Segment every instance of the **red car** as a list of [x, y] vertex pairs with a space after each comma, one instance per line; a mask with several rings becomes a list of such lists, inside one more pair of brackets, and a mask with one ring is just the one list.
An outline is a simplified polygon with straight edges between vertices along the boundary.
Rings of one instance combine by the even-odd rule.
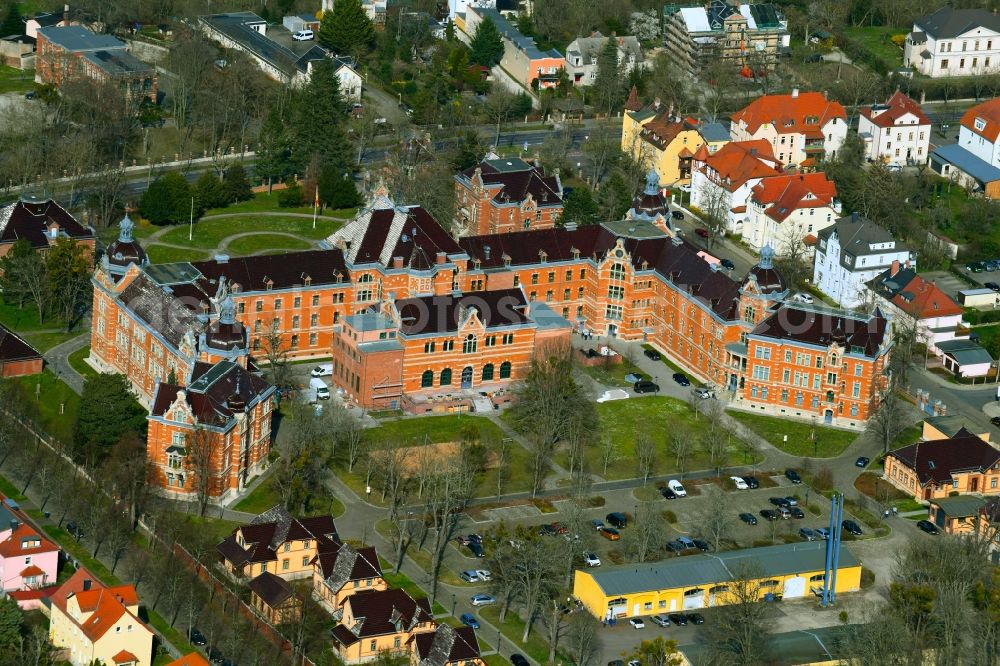
[[560, 535], [568, 533], [568, 528], [560, 522], [553, 522], [551, 525], [556, 534], [560, 534]]
[[696, 228], [695, 233], [699, 236], [704, 238], [708, 238], [709, 234], [708, 230], [704, 228]]

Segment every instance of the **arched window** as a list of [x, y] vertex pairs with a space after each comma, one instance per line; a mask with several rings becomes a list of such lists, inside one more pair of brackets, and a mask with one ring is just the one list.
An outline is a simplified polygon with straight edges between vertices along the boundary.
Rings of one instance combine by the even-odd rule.
[[626, 270], [624, 265], [620, 263], [616, 263], [612, 265], [610, 272], [610, 279], [620, 281], [625, 280], [626, 274]]
[[466, 336], [463, 345], [463, 353], [467, 354], [471, 353], [475, 353], [477, 350], [477, 339], [475, 335], [470, 334]]
[[369, 283], [373, 281], [373, 278], [371, 274], [363, 274], [359, 277], [358, 281], [361, 283]]
[[500, 379], [510, 379], [511, 375], [512, 366], [510, 362], [506, 361], [500, 365], [499, 374]]
[[450, 386], [452, 382], [452, 371], [450, 368], [446, 368], [441, 371], [440, 375], [439, 386]]
[[432, 387], [433, 385], [434, 374], [432, 370], [427, 370], [423, 372], [421, 379], [421, 387], [423, 388]]
[[486, 364], [482, 369], [481, 377], [482, 381], [489, 381], [494, 379], [494, 364]]

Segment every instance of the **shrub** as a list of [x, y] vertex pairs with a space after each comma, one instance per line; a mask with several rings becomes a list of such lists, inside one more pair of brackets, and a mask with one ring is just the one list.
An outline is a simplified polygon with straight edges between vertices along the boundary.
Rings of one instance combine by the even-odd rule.
[[668, 523], [675, 524], [677, 521], [677, 517], [675, 513], [671, 510], [667, 510], [662, 513], [664, 518]]
[[613, 549], [608, 552], [608, 558], [615, 564], [623, 564], [625, 560], [623, 553], [618, 549]]
[[[875, 582], [875, 576], [874, 572], [866, 567], [862, 567], [860, 584], [862, 589], [866, 589], [872, 587]], [[842, 613], [846, 615], [846, 611]]]
[[301, 185], [292, 185], [285, 189], [278, 192], [277, 199], [279, 207], [289, 208], [302, 206], [304, 199], [304, 191]]
[[817, 471], [813, 478], [813, 487], [820, 491], [833, 489], [833, 475], [831, 470], [827, 467], [824, 467]]

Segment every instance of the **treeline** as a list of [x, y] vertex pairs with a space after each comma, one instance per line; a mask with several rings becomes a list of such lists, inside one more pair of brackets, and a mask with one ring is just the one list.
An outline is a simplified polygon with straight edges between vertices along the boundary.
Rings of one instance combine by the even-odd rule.
[[87, 309], [91, 300], [90, 274], [93, 258], [90, 249], [85, 245], [66, 238], [58, 238], [45, 254], [34, 249], [27, 239], [19, 239], [0, 260], [0, 288], [5, 303], [21, 308], [33, 306], [37, 313], [39, 324], [54, 319], [71, 329]]

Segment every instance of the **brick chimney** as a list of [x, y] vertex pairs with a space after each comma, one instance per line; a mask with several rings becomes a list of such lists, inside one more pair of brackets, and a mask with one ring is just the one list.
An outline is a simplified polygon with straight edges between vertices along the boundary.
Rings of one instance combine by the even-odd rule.
[[393, 269], [403, 269], [403, 257], [399, 256], [393, 256]]
[[791, 98], [793, 99], [797, 99], [799, 95], [799, 89], [797, 88], [793, 88], [791, 94]]
[[447, 263], [447, 258], [446, 253], [442, 252], [438, 252], [436, 255], [435, 263], [439, 265]]
[[890, 277], [895, 276], [899, 272], [900, 268], [900, 264], [899, 260], [894, 260], [891, 266], [890, 273]]

